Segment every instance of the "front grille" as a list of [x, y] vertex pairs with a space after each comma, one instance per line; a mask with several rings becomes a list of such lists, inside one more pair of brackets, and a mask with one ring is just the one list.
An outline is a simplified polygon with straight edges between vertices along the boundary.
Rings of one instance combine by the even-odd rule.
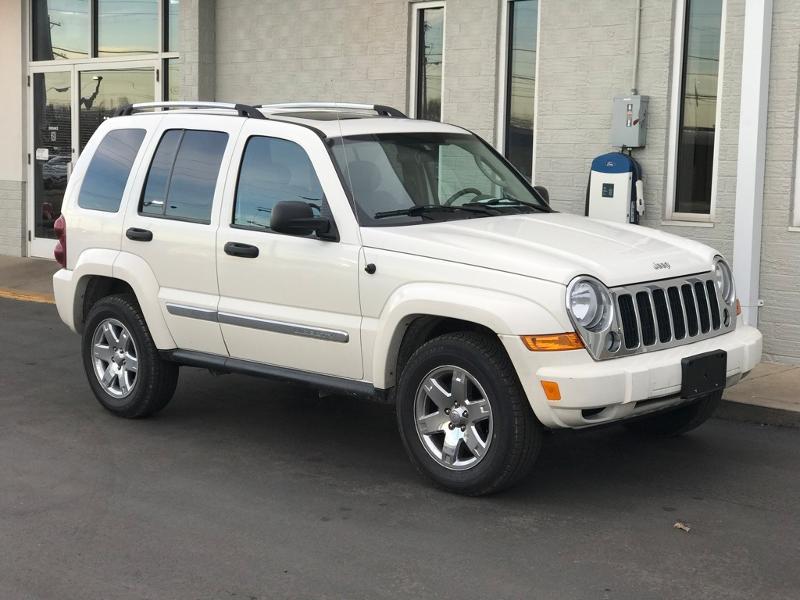
[[719, 298], [716, 286], [710, 274], [620, 287], [612, 289], [617, 315], [615, 322], [622, 343], [617, 351], [605, 350], [599, 358], [609, 358], [680, 345], [723, 334], [735, 328], [735, 316], [732, 312], [733, 308]]

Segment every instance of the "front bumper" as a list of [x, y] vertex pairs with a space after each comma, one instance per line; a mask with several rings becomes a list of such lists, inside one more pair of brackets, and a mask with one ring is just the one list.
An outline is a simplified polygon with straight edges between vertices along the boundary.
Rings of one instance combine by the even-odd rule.
[[[718, 349], [727, 351], [727, 386], [734, 385], [760, 361], [762, 349], [762, 334], [753, 327], [739, 325], [733, 332], [679, 347], [599, 362], [593, 360], [586, 350], [559, 352], [530, 352], [518, 336], [500, 336], [516, 369], [535, 414], [544, 425], [553, 428], [578, 428], [614, 421], [681, 404], [686, 401], [679, 397], [682, 377], [681, 362], [683, 358]], [[542, 379], [558, 383], [561, 394], [561, 401], [548, 401], [541, 386]]]

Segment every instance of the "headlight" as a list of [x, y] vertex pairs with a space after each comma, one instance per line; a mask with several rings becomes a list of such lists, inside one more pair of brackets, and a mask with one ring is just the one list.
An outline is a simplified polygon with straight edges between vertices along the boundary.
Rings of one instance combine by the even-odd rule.
[[722, 257], [716, 257], [714, 267], [714, 276], [716, 285], [719, 293], [726, 304], [733, 304], [735, 297], [735, 292], [732, 272], [729, 266]]
[[612, 303], [610, 294], [605, 286], [595, 279], [585, 277], [581, 277], [574, 280], [569, 286], [567, 300], [568, 309], [576, 325], [589, 331], [598, 332], [607, 328], [611, 322], [612, 312]]

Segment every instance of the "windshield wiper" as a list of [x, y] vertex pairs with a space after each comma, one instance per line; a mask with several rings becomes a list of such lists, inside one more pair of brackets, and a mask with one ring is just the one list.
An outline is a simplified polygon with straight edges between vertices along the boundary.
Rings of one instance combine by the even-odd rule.
[[374, 214], [373, 218], [378, 219], [397, 216], [422, 216], [427, 213], [438, 212], [446, 212], [450, 213], [460, 211], [486, 215], [496, 214], [497, 210], [495, 207], [483, 206], [479, 204], [469, 205], [451, 206], [435, 204], [428, 204], [426, 205], [417, 205], [404, 209], [378, 212]]
[[527, 207], [542, 212], [551, 212], [548, 208], [525, 201], [520, 200], [512, 196], [501, 196], [503, 197], [493, 198], [489, 200], [469, 203], [461, 205], [470, 207], [477, 206], [487, 206], [495, 208], [502, 208], [506, 207], [511, 208], [517, 208], [521, 206]]

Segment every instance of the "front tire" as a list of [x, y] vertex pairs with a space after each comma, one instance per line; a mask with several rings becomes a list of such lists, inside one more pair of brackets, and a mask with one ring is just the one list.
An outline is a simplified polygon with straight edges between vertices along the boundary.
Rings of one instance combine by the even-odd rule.
[[689, 405], [639, 418], [626, 422], [625, 425], [628, 429], [637, 433], [670, 437], [684, 434], [700, 426], [711, 417], [719, 405], [722, 399], [723, 392], [719, 391], [700, 398]]
[[82, 347], [83, 363], [90, 386], [100, 404], [114, 415], [126, 418], [141, 418], [151, 416], [165, 407], [174, 394], [178, 377], [178, 365], [161, 359], [137, 302], [131, 294], [120, 294], [102, 298], [90, 309], [83, 332]]
[[472, 496], [494, 493], [513, 485], [530, 472], [541, 446], [542, 429], [532, 412], [509, 358], [495, 336], [473, 332], [458, 332], [444, 335], [429, 341], [414, 352], [401, 372], [396, 396], [398, 425], [405, 449], [416, 468], [440, 487], [452, 492]]

